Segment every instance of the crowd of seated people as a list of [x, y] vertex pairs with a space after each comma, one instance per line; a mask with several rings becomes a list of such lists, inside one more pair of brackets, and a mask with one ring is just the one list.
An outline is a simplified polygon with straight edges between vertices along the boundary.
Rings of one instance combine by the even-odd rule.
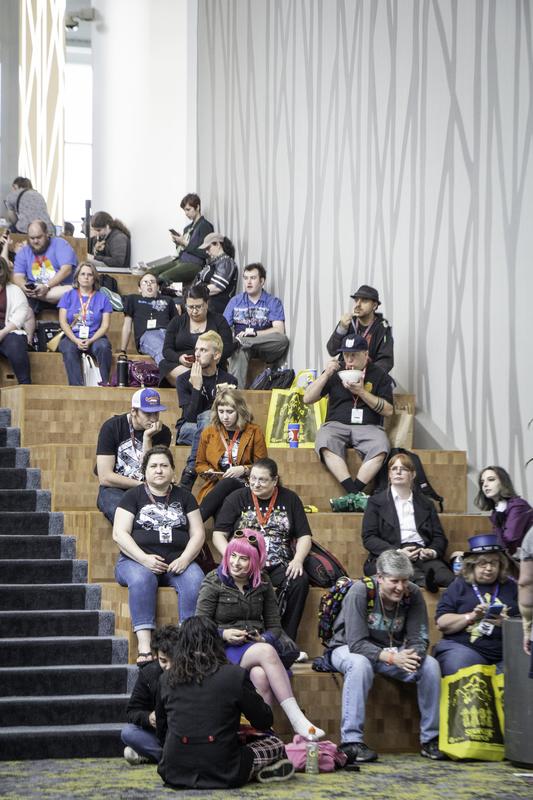
[[[300, 710], [281, 658], [283, 636], [296, 643], [310, 585], [304, 563], [311, 550], [312, 530], [300, 496], [281, 483], [277, 462], [269, 458], [263, 430], [255, 423], [243, 393], [251, 355], [277, 366], [288, 350], [283, 301], [265, 291], [265, 266], [252, 262], [243, 269], [243, 293], [236, 294], [238, 274], [233, 243], [202, 216], [199, 196], [190, 194], [180, 204], [191, 223], [180, 233], [170, 230], [178, 250], [171, 263], [153, 264], [139, 276], [139, 293], [123, 296], [122, 351], [127, 352], [132, 332], [138, 352], [150, 356], [159, 367], [160, 381], [176, 388], [176, 444], [187, 447], [187, 460], [179, 481], [175, 475], [171, 431], [158, 418], [166, 408], [157, 389], [141, 389], [133, 395], [129, 411], [104, 422], [97, 442], [98, 507], [112, 525], [117, 550], [116, 581], [127, 589], [141, 682], [150, 698], [140, 725], [123, 733], [129, 763], [158, 762], [161, 776], [171, 785], [186, 786], [189, 752], [175, 747], [176, 713], [201, 708], [218, 689], [238, 693], [237, 707], [254, 715], [260, 728], [271, 727], [270, 705], [278, 701], [296, 733], [307, 734], [312, 722]], [[305, 405], [327, 398], [327, 413], [314, 441], [318, 457], [345, 492], [330, 501], [332, 512], [362, 513], [362, 542], [368, 553], [363, 572], [374, 585], [378, 607], [368, 614], [366, 580], [356, 580], [346, 596], [327, 649], [332, 668], [344, 676], [341, 746], [350, 762], [374, 761], [378, 755], [363, 742], [367, 697], [376, 672], [418, 687], [421, 755], [439, 761], [438, 730], [440, 679], [468, 665], [502, 664], [502, 620], [519, 614], [517, 575], [522, 542], [533, 525], [533, 508], [516, 494], [508, 473], [494, 465], [480, 472], [477, 505], [489, 514], [493, 532], [470, 538], [460, 573], [455, 577], [448, 562], [447, 540], [434, 504], [417, 489], [415, 467], [408, 455], [389, 456], [390, 444], [382, 424], [393, 412], [394, 344], [390, 325], [379, 312], [379, 292], [363, 284], [353, 295], [353, 311], [341, 317], [326, 346], [332, 359], [302, 395]], [[26, 344], [42, 308], [57, 307], [63, 336], [59, 346], [70, 385], [82, 385], [80, 356], [92, 352], [100, 368], [103, 385], [109, 382], [112, 353], [107, 335], [112, 307], [107, 294], [100, 291], [99, 276], [106, 266], [129, 266], [130, 232], [104, 211], [91, 218], [94, 235], [91, 258], [80, 264], [67, 241], [50, 235], [44, 218], [27, 222], [27, 243], [17, 251], [11, 272], [7, 237], [0, 245], [0, 353], [10, 360], [20, 383], [31, 382]], [[240, 785], [253, 775], [268, 781], [272, 763], [285, 778], [284, 748], [273, 736], [271, 761], [260, 766], [253, 750], [231, 750], [232, 767], [224, 777], [203, 764], [195, 788]], [[158, 587], [173, 587], [177, 596], [176, 622], [184, 624], [166, 637], [154, 636]], [[430, 656], [427, 611], [422, 588], [439, 594], [435, 621], [443, 637]], [[221, 564], [205, 576], [199, 565], [206, 540], [204, 522], [213, 519], [212, 545]], [[520, 605], [524, 618], [524, 648], [530, 653], [531, 605], [525, 588]], [[161, 280], [191, 284], [181, 300], [161, 293]], [[372, 482], [385, 463], [389, 487], [371, 496]], [[235, 742], [236, 721], [227, 719], [217, 735]], [[199, 660], [187, 646], [210, 641], [208, 658]], [[351, 447], [363, 458], [353, 478], [346, 457]], [[189, 731], [215, 735], [199, 718]], [[529, 546], [522, 578], [527, 587]], [[196, 500], [192, 493], [197, 476], [201, 482]], [[199, 690], [191, 675], [203, 676]], [[296, 660], [307, 658], [296, 646]]]

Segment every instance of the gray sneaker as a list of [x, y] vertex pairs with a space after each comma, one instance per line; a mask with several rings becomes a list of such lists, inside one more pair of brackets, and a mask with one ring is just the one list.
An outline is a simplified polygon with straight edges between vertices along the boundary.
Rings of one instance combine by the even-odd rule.
[[287, 759], [282, 759], [268, 766], [263, 767], [256, 775], [258, 783], [264, 783], [287, 780], [293, 776], [295, 769], [291, 761]]
[[348, 759], [347, 763], [349, 764], [358, 762], [359, 763], [376, 761], [378, 758], [378, 754], [370, 749], [364, 742], [348, 742], [340, 745], [339, 749], [345, 753]]
[[152, 763], [150, 759], [137, 753], [134, 749], [129, 746], [126, 746], [123, 754], [126, 761], [132, 766]]

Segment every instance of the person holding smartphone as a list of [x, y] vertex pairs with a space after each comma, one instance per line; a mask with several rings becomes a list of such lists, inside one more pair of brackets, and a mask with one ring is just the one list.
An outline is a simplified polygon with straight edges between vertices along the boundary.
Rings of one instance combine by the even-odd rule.
[[509, 577], [509, 561], [498, 541], [497, 534], [483, 533], [469, 538], [470, 549], [463, 554], [463, 564], [460, 574], [447, 589], [437, 606], [436, 615], [437, 626], [443, 632], [443, 639], [435, 646], [433, 654], [439, 663], [443, 677], [454, 673], [467, 666], [496, 664], [501, 672], [503, 665], [502, 620], [509, 616], [519, 616], [517, 583]]

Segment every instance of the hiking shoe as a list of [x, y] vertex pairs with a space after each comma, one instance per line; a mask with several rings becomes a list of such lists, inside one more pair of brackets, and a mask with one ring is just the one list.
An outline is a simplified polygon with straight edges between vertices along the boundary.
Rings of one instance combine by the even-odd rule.
[[420, 756], [434, 760], [446, 760], [446, 755], [439, 749], [438, 744], [438, 737], [436, 737], [431, 740], [421, 744]]
[[341, 497], [329, 499], [330, 505], [333, 512], [341, 513], [344, 512], [363, 512], [366, 508], [368, 501], [368, 496], [363, 492], [359, 492], [357, 493], [349, 493]]
[[124, 311], [122, 298], [119, 293], [114, 292], [106, 287], [101, 287], [100, 290], [110, 300], [112, 307], [114, 311]]
[[257, 782], [266, 783], [276, 781], [283, 781], [292, 777], [295, 770], [294, 765], [287, 759], [282, 759], [268, 766], [263, 767], [257, 774]]
[[126, 761], [132, 766], [152, 763], [150, 759], [137, 753], [134, 749], [129, 746], [126, 746], [123, 754]]
[[348, 759], [347, 763], [349, 764], [357, 762], [370, 762], [378, 760], [378, 754], [370, 749], [364, 742], [350, 742], [348, 743], [344, 743], [339, 746], [339, 749], [345, 753]]
[[309, 657], [308, 658], [308, 653], [304, 651], [300, 651], [298, 657], [296, 658], [294, 663], [304, 663], [308, 661]]

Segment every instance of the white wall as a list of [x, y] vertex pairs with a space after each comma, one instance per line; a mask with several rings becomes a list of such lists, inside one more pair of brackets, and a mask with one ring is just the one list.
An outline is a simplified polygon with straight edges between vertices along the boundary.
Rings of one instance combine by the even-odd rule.
[[[438, 431], [467, 453], [474, 469], [497, 462], [509, 468], [520, 491], [527, 492], [524, 461], [533, 454], [533, 435], [525, 430], [533, 412], [533, 373], [529, 330], [532, 291], [533, 205], [532, 20], [528, 3], [439, 0], [303, 0], [237, 0], [221, 3], [199, 0], [199, 68], [198, 183], [204, 203], [211, 208], [213, 222], [235, 241], [241, 263], [261, 259], [269, 271], [269, 284], [286, 302], [295, 368], [321, 366], [326, 354], [324, 345], [342, 310], [350, 307], [349, 294], [363, 281], [378, 287], [396, 338], [396, 379], [416, 394], [420, 410], [430, 415]], [[533, 499], [533, 466], [529, 471], [529, 498]]]
[[132, 232], [132, 260], [157, 258], [173, 251], [168, 233], [169, 226], [181, 230], [186, 222], [179, 208], [179, 202], [185, 193], [196, 189], [195, 151], [191, 152], [190, 145], [196, 138], [196, 0], [94, 0], [98, 20], [92, 26], [94, 84], [93, 147], [93, 211], [104, 210], [123, 220]]

